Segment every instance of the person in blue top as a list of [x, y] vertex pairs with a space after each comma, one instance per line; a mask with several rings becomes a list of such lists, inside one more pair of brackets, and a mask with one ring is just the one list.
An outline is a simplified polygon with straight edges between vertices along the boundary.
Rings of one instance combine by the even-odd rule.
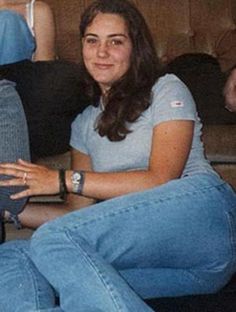
[[[30, 240], [11, 241], [0, 245], [0, 308], [6, 312], [21, 311], [75, 312], [79, 311], [140, 312], [153, 311], [142, 299], [155, 297], [178, 296], [216, 292], [227, 283], [236, 269], [236, 223], [236, 195], [232, 188], [214, 171], [204, 156], [204, 150], [201, 138], [201, 124], [194, 101], [186, 85], [173, 74], [162, 76], [151, 35], [144, 18], [134, 5], [127, 0], [98, 0], [92, 2], [83, 13], [80, 26], [85, 85], [84, 91], [89, 93], [94, 103], [76, 118], [72, 125], [71, 143], [73, 158], [73, 170], [54, 170], [22, 160], [17, 163], [0, 164], [0, 174], [11, 176], [9, 180], [0, 182], [1, 187], [26, 186], [26, 189], [11, 196], [14, 200], [37, 194], [72, 193], [78, 209], [83, 197], [88, 206], [46, 223], [37, 229]], [[72, 204], [69, 198], [67, 204], [61, 206], [62, 211]]]
[[[0, 65], [4, 65], [11, 64], [25, 60], [40, 61], [54, 60], [55, 56], [55, 26], [52, 12], [49, 6], [44, 2], [32, 0], [0, 0]], [[0, 76], [0, 134], [1, 138], [0, 143], [0, 162], [11, 161], [15, 161], [20, 157], [30, 160], [28, 133], [27, 127], [25, 123], [25, 115], [22, 106], [21, 100], [15, 89], [15, 83], [5, 80]], [[4, 239], [2, 215], [4, 210], [11, 210], [12, 216], [22, 211], [25, 205], [26, 199], [17, 200], [15, 203], [9, 198], [9, 194], [16, 191], [16, 188], [5, 190], [0, 187], [0, 242]]]
[[32, 0], [28, 1], [6, 0], [0, 0], [0, 65], [8, 64], [18, 62], [26, 59], [35, 61], [40, 60], [51, 60], [55, 58], [55, 26], [52, 12], [49, 6], [44, 2]]

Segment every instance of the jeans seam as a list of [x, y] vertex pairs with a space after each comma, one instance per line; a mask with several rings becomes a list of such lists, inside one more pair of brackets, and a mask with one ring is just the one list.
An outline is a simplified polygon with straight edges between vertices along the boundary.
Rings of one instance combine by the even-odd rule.
[[224, 212], [225, 215], [227, 219], [229, 227], [229, 238], [231, 250], [231, 265], [230, 263], [231, 270], [235, 269], [236, 262], [235, 257], [236, 243], [234, 239], [234, 238], [236, 234], [236, 230], [235, 230], [231, 220], [233, 218], [233, 214], [230, 212]]
[[[192, 192], [187, 191], [183, 193], [179, 193], [174, 196], [168, 196], [156, 199], [151, 200], [149, 199], [141, 200], [134, 205], [132, 202], [127, 208], [127, 204], [126, 206], [111, 212], [103, 213], [103, 215], [98, 216], [95, 218], [83, 221], [84, 222], [77, 222], [81, 224], [75, 224], [72, 228], [77, 229], [81, 226], [85, 226], [98, 221], [98, 220], [102, 220], [110, 217], [120, 215], [127, 212], [134, 211], [140, 208], [141, 207], [145, 207], [157, 204], [162, 202], [166, 202], [170, 200], [176, 199], [184, 196], [195, 195], [209, 192], [209, 189], [213, 188], [217, 188], [216, 187], [211, 185], [210, 187], [206, 187], [200, 191], [199, 190], [191, 191]], [[70, 230], [72, 229], [70, 226]], [[99, 209], [99, 207], [96, 208]]]
[[[24, 259], [26, 262], [26, 266], [25, 266], [27, 270], [31, 277], [33, 286], [34, 288], [34, 292], [35, 294], [39, 292], [37, 290], [40, 288], [36, 286], [40, 286], [39, 285], [37, 281], [37, 278], [35, 278], [33, 272], [32, 274], [31, 265], [29, 265], [29, 260], [27, 256], [25, 256], [24, 252], [20, 249], [17, 250], [22, 254], [22, 255]], [[37, 311], [39, 308], [40, 310], [40, 306], [39, 301], [37, 297], [38, 296], [34, 296], [34, 299]]]
[[183, 272], [184, 275], [188, 275], [185, 273], [188, 273], [194, 280], [196, 282], [201, 286], [205, 286], [204, 285], [206, 281], [199, 278], [197, 274], [195, 273], [193, 269], [184, 269]]
[[112, 300], [113, 301], [118, 312], [122, 312], [122, 310], [119, 304], [115, 295], [114, 290], [106, 279], [107, 279], [99, 269], [96, 265], [96, 260], [91, 257], [83, 248], [78, 242], [75, 242], [69, 232], [70, 231], [66, 231], [65, 233], [68, 238], [71, 242], [73, 244], [78, 248], [80, 249], [84, 257], [84, 258], [90, 266], [91, 267], [92, 267], [96, 274], [99, 278], [104, 286], [104, 287], [108, 293], [109, 293]]

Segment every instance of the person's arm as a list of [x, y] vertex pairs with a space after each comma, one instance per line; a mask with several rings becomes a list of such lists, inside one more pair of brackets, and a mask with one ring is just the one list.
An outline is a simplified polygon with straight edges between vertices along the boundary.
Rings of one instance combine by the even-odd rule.
[[[75, 170], [83, 170], [87, 172], [91, 172], [92, 170], [92, 166], [91, 159], [89, 156], [74, 149], [72, 149], [72, 169]], [[79, 201], [79, 208], [88, 206], [94, 203], [95, 201], [95, 199], [86, 197], [84, 196], [79, 196], [75, 194], [70, 193], [70, 205], [71, 205], [76, 209]]]
[[[194, 122], [186, 120], [174, 120], [161, 123], [154, 128], [151, 152], [150, 157], [149, 166], [147, 170], [142, 170], [113, 173], [97, 173], [86, 170], [85, 177], [85, 181], [83, 191], [83, 195], [90, 198], [103, 200], [129, 193], [140, 191], [154, 187], [180, 177], [182, 173], [190, 152], [193, 136]], [[18, 164], [4, 164], [0, 165], [0, 174], [11, 175], [17, 177], [7, 181], [0, 182], [0, 185], [23, 185], [23, 180], [24, 172], [27, 172], [27, 181], [28, 189], [11, 197], [12, 199], [41, 194], [53, 194], [59, 192], [59, 185], [58, 172], [44, 167], [20, 161]], [[69, 191], [72, 191], [72, 185], [71, 178], [72, 170], [66, 171], [66, 183]]]
[[[85, 181], [83, 189], [83, 195], [89, 197], [103, 200], [133, 192], [141, 191], [147, 189], [160, 185], [169, 181], [180, 177], [182, 173], [188, 157], [191, 147], [193, 135], [194, 121], [188, 121], [180, 120], [178, 121], [170, 121], [164, 122], [155, 127], [153, 132], [152, 147], [150, 157], [149, 166], [147, 170], [130, 171], [126, 172], [102, 173], [87, 172], [85, 175]], [[69, 176], [70, 178], [71, 173], [67, 171], [67, 183], [69, 190], [72, 190], [72, 186]]]
[[[49, 204], [43, 203], [28, 203], [23, 211], [19, 216], [20, 221], [23, 226], [35, 229], [44, 223], [51, 220], [70, 212], [92, 204], [95, 202], [91, 199], [76, 195], [71, 193], [67, 195], [66, 202], [57, 204], [53, 203]], [[91, 171], [91, 164], [90, 157], [75, 150], [72, 150], [72, 168], [75, 170], [82, 170]]]
[[54, 60], [56, 52], [55, 51], [55, 23], [53, 13], [50, 7], [45, 3], [40, 1], [36, 1], [34, 9], [34, 28], [36, 44], [36, 50], [34, 54], [34, 61], [41, 61]]
[[224, 94], [225, 98], [226, 106], [227, 109], [232, 112], [236, 112], [236, 68], [234, 69], [233, 69], [230, 75], [227, 80], [224, 90]]

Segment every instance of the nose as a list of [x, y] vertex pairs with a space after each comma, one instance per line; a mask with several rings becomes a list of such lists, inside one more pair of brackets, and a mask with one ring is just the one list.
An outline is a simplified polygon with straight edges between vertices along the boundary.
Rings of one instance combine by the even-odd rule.
[[98, 57], [99, 57], [103, 58], [108, 56], [109, 54], [109, 50], [108, 46], [106, 42], [100, 42], [97, 48], [97, 53]]

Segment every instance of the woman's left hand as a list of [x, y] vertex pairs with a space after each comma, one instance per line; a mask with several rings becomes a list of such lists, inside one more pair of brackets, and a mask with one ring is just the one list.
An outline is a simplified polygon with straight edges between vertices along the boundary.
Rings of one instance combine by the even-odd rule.
[[36, 165], [26, 161], [19, 160], [15, 163], [0, 163], [0, 175], [5, 175], [13, 177], [7, 180], [0, 180], [0, 186], [26, 186], [28, 187], [24, 190], [11, 196], [11, 199], [17, 199], [30, 196], [37, 195], [55, 194], [59, 192], [59, 184], [58, 171], [50, 169], [44, 166]]

